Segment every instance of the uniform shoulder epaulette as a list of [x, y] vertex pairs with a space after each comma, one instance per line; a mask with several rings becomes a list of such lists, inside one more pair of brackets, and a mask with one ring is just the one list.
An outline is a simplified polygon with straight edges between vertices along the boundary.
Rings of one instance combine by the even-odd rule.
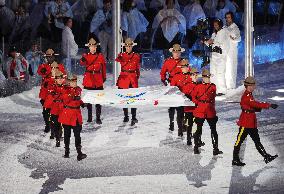
[[211, 85], [216, 86], [214, 83], [211, 83]]

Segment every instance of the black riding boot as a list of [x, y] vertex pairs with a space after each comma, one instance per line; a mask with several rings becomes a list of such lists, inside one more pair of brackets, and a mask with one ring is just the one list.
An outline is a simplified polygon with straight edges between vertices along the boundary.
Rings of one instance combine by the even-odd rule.
[[92, 104], [89, 104], [88, 102], [87, 106], [88, 114], [88, 118], [87, 122], [92, 122]]

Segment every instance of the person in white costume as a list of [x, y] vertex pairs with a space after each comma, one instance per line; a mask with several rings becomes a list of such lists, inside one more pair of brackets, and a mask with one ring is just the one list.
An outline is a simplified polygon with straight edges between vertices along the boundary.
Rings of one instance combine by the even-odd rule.
[[51, 13], [55, 19], [54, 18], [55, 26], [58, 28], [62, 29], [64, 28], [63, 19], [64, 17], [68, 17], [73, 18], [73, 14], [71, 8], [71, 7], [68, 2], [66, 2], [63, 0], [55, 0], [54, 2], [49, 5], [51, 9]]
[[73, 24], [72, 19], [67, 17], [63, 19], [65, 27], [62, 32], [62, 45], [61, 43], [62, 49], [62, 53], [64, 58], [63, 62], [67, 71], [70, 72], [71, 72], [72, 68], [72, 59], [77, 55], [78, 51], [78, 46], [76, 42], [75, 41], [74, 36], [71, 29]]
[[171, 42], [175, 39], [177, 34], [180, 33], [184, 35], [186, 35], [186, 20], [184, 16], [176, 9], [174, 8], [174, 4], [173, 0], [167, 0], [167, 7], [159, 11], [157, 15], [156, 15], [152, 24], [152, 28], [155, 29], [161, 27], [164, 38], [172, 45]]
[[229, 49], [228, 49], [226, 65], [226, 75], [225, 73], [226, 83], [227, 89], [235, 89], [236, 87], [237, 68], [238, 64], [238, 44], [241, 40], [240, 30], [239, 30], [238, 26], [234, 23], [233, 18], [233, 14], [232, 12], [228, 12], [227, 14], [226, 12], [226, 24], [225, 29], [227, 30], [228, 34]]
[[[149, 7], [150, 8], [154, 9], [165, 8], [167, 7], [167, 3], [166, 0], [151, 0]], [[180, 6], [178, 2], [178, 0], [174, 0], [174, 8], [179, 11], [180, 11]]]
[[189, 48], [191, 48], [197, 39], [197, 36], [192, 27], [197, 25], [197, 21], [200, 19], [205, 19], [206, 17], [206, 16], [200, 4], [200, 0], [190, 0], [190, 3], [186, 6], [185, 7], [182, 14], [183, 14], [186, 19], [187, 35], [188, 44]]
[[228, 40], [228, 34], [226, 29], [222, 29], [223, 25], [222, 21], [218, 19], [217, 19], [215, 20], [214, 21], [214, 32], [209, 40], [204, 42], [206, 45], [211, 46], [213, 52], [211, 53], [210, 66], [210, 72], [213, 76], [211, 81], [216, 85], [217, 89], [217, 95], [220, 96], [226, 94], [227, 89], [226, 84], [225, 76], [226, 70], [226, 63], [229, 43]]
[[206, 1], [203, 6], [203, 9], [207, 17], [214, 18], [215, 18], [216, 14], [216, 10], [218, 2], [218, 0], [206, 0]]
[[147, 20], [141, 12], [135, 7], [135, 3], [134, 0], [125, 0], [124, 3], [123, 8], [123, 12], [121, 18], [121, 28], [123, 31], [123, 36], [131, 38], [133, 40], [135, 40], [138, 35], [142, 32], [146, 32], [147, 28], [147, 27], [149, 24], [148, 20]]
[[216, 15], [215, 16], [217, 19], [221, 19], [224, 25], [226, 22], [225, 15], [228, 11], [229, 13], [229, 10], [226, 5], [226, 1], [224, 0], [219, 0], [218, 3], [216, 11]]
[[95, 35], [99, 39], [101, 50], [103, 54], [108, 60], [112, 59], [112, 48], [113, 50], [112, 33], [112, 7], [111, 0], [105, 0], [103, 2], [104, 4], [103, 8], [98, 10], [94, 15], [91, 22], [90, 27], [90, 32]]

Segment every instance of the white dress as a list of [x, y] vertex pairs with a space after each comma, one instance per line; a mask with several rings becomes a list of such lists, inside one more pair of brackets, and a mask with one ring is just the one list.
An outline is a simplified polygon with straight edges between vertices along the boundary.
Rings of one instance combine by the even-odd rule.
[[213, 39], [214, 43], [213, 42], [212, 48], [216, 46], [220, 47], [222, 50], [222, 54], [216, 52], [212, 52], [211, 54], [210, 65], [210, 72], [213, 76], [212, 75], [211, 81], [216, 85], [217, 89], [217, 93], [221, 93], [225, 94], [227, 90], [225, 75], [226, 71], [226, 62], [229, 45], [228, 38], [228, 34], [226, 29], [219, 30], [216, 35], [215, 31], [212, 35], [211, 39]]
[[[236, 88], [237, 67], [238, 65], [238, 44], [241, 40], [240, 30], [239, 30], [238, 26], [234, 23], [229, 26], [225, 26], [225, 28], [228, 32], [228, 36], [229, 46], [227, 55], [226, 68], [226, 76], [225, 74], [226, 81], [226, 85], [228, 89], [232, 89]], [[234, 40], [230, 38], [231, 35], [234, 39]]]

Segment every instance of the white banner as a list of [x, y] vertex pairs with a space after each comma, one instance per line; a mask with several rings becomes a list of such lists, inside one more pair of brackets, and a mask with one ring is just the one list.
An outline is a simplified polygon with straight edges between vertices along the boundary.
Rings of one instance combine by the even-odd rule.
[[191, 106], [195, 105], [182, 93], [181, 93], [177, 87], [155, 86], [144, 87], [127, 89], [119, 89], [107, 88], [103, 90], [83, 90], [82, 97], [83, 102], [85, 103], [98, 104], [119, 107], [134, 107], [145, 106], [168, 107]]

